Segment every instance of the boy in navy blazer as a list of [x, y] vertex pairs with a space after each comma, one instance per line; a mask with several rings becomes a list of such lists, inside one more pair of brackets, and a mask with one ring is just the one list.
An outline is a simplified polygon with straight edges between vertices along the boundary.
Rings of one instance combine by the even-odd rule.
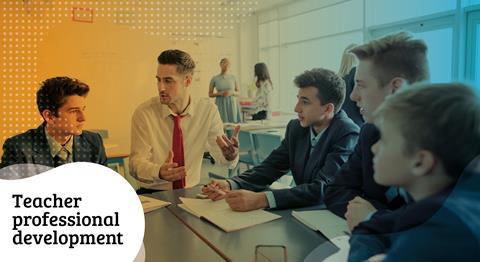
[[373, 180], [372, 157], [371, 147], [379, 138], [378, 129], [371, 124], [371, 116], [375, 109], [384, 101], [385, 97], [410, 84], [428, 79], [427, 46], [422, 40], [414, 39], [409, 33], [402, 32], [384, 37], [354, 48], [351, 51], [359, 60], [355, 77], [355, 85], [350, 97], [359, 107], [361, 112], [367, 123], [362, 126], [358, 143], [349, 159], [342, 167], [336, 176], [334, 181], [327, 186], [325, 196], [325, 201], [327, 208], [339, 216], [346, 217], [350, 230], [360, 222], [366, 220], [378, 210], [393, 210], [404, 205], [406, 200], [398, 193], [398, 188], [379, 185]]
[[3, 154], [0, 168], [11, 165], [18, 164], [36, 164], [54, 167], [67, 163], [83, 161], [105, 165], [107, 160], [102, 140], [99, 134], [82, 130], [85, 120], [85, 100], [89, 90], [89, 86], [81, 81], [67, 77], [54, 77], [44, 81], [37, 93], [37, 103], [38, 109], [44, 121], [38, 128], [29, 130], [27, 132], [17, 135], [6, 140], [3, 146]]
[[[332, 181], [335, 173], [348, 158], [356, 144], [359, 130], [358, 126], [351, 120], [341, 108], [345, 95], [345, 85], [343, 80], [332, 71], [324, 69], [312, 69], [296, 77], [294, 81], [299, 90], [297, 97], [298, 101], [295, 107], [298, 118], [289, 122], [286, 130], [285, 137], [280, 146], [273, 151], [262, 163], [238, 176], [232, 178], [226, 181], [215, 180], [202, 190], [213, 200], [218, 200], [224, 198], [232, 209], [238, 211], [245, 211], [263, 208], [288, 208], [315, 205], [323, 203], [323, 191], [326, 185]], [[272, 183], [291, 170], [296, 186], [290, 189], [284, 189], [274, 190], [267, 187]], [[220, 193], [216, 188], [226, 193]]]
[[380, 129], [381, 137], [372, 147], [373, 155], [374, 179], [379, 185], [399, 187], [413, 200], [403, 207], [391, 212], [374, 214], [370, 220], [360, 223], [352, 232], [349, 261], [364, 261], [376, 255], [376, 260], [393, 261], [475, 261], [480, 257], [480, 193], [478, 189], [480, 184], [480, 99], [470, 88], [460, 84], [422, 84], [397, 93], [386, 100], [374, 114], [375, 124]]

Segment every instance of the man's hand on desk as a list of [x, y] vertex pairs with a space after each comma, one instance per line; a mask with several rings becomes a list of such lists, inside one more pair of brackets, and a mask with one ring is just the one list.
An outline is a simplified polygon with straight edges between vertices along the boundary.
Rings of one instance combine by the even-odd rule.
[[178, 164], [173, 162], [173, 158], [174, 156], [172, 151], [170, 151], [166, 161], [164, 163], [161, 167], [159, 173], [159, 178], [168, 181], [176, 181], [181, 179], [186, 176], [186, 171], [184, 166], [178, 167], [177, 168]]
[[226, 135], [221, 136], [218, 136], [216, 140], [217, 144], [221, 150], [226, 160], [230, 161], [234, 160], [237, 156], [239, 151], [239, 147], [238, 134], [240, 130], [240, 126], [238, 124], [235, 128], [232, 136], [229, 140]]
[[254, 192], [246, 190], [240, 189], [241, 190], [236, 190], [228, 192], [225, 196], [226, 201], [232, 210], [237, 211], [248, 211], [265, 208], [269, 207], [267, 198], [264, 192]]
[[225, 198], [226, 193], [230, 191], [230, 187], [229, 183], [225, 180], [213, 180], [207, 185], [206, 185], [202, 188], [202, 192], [208, 196], [208, 198], [214, 201], [219, 200]]

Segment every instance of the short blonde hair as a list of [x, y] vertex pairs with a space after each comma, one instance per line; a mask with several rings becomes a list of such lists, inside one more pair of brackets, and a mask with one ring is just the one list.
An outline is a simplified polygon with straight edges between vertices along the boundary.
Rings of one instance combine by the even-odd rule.
[[356, 60], [355, 55], [350, 52], [351, 49], [357, 46], [357, 44], [352, 43], [346, 47], [342, 55], [342, 57], [340, 67], [338, 73], [341, 77], [343, 77], [348, 74], [349, 74], [351, 70], [354, 66], [356, 62]]
[[360, 60], [367, 60], [372, 62], [374, 67], [374, 76], [379, 82], [382, 87], [384, 86], [395, 77], [401, 77], [407, 80], [409, 84], [417, 82], [424, 81], [429, 79], [429, 72], [427, 58], [427, 46], [423, 40], [413, 38], [411, 34], [407, 32], [400, 32], [394, 34], [388, 35], [365, 44], [355, 47], [350, 51]]
[[388, 97], [374, 113], [374, 117], [390, 121], [399, 129], [406, 142], [405, 153], [410, 154], [417, 150], [428, 150], [439, 158], [450, 176], [458, 177], [470, 161], [480, 154], [480, 99], [470, 87], [459, 83], [437, 84], [431, 84], [421, 83], [404, 89]]

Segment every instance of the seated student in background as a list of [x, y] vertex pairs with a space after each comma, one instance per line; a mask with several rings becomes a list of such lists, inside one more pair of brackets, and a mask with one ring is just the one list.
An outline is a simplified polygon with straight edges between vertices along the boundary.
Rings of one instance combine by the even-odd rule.
[[252, 120], [262, 120], [267, 119], [268, 115], [270, 113], [270, 94], [273, 89], [272, 82], [269, 73], [268, 69], [265, 63], [257, 63], [254, 67], [254, 72], [256, 80], [254, 85], [257, 87], [255, 99], [255, 103], [256, 107], [255, 112], [252, 116]]
[[[359, 61], [355, 78], [356, 84], [350, 97], [361, 109], [360, 111], [367, 122], [371, 122], [371, 116], [374, 110], [383, 102], [385, 97], [410, 84], [428, 79], [427, 46], [422, 40], [415, 39], [406, 32], [395, 33], [354, 48], [350, 51], [357, 57]], [[367, 123], [362, 126], [358, 143], [353, 153], [337, 174], [334, 181], [326, 187], [325, 200], [327, 208], [339, 216], [345, 216], [351, 229], [360, 222], [368, 218], [377, 210], [385, 210], [398, 208], [405, 204], [405, 199], [399, 194], [398, 187], [378, 185], [373, 179], [372, 158], [371, 146], [380, 138], [376, 127]]]
[[54, 77], [44, 81], [38, 91], [36, 98], [38, 109], [44, 121], [37, 129], [31, 129], [24, 133], [17, 135], [6, 140], [3, 146], [3, 152], [2, 161], [0, 167], [23, 163], [36, 164], [54, 167], [67, 163], [76, 162], [90, 162], [105, 165], [107, 160], [102, 140], [99, 134], [83, 131], [83, 126], [85, 122], [85, 103], [86, 97], [89, 91], [89, 86], [81, 81], [67, 77]]
[[158, 66], [156, 76], [159, 95], [148, 100], [140, 105], [135, 111], [132, 118], [132, 133], [130, 163], [132, 173], [141, 183], [141, 188], [136, 192], [140, 194], [149, 193], [163, 189], [166, 181], [173, 183], [173, 189], [196, 186], [199, 182], [203, 155], [205, 151], [209, 151], [218, 163], [228, 166], [233, 167], [238, 163], [238, 141], [236, 137], [239, 130], [238, 126], [231, 140], [226, 138], [223, 131], [223, 124], [216, 106], [208, 98], [200, 99], [191, 96], [190, 92], [195, 64], [191, 56], [186, 52], [179, 50], [165, 50], [158, 57]]
[[[213, 200], [218, 200], [224, 198], [232, 209], [238, 211], [245, 211], [263, 208], [288, 208], [319, 204], [323, 203], [323, 190], [326, 184], [333, 180], [333, 176], [340, 167], [348, 158], [356, 144], [359, 130], [358, 126], [340, 109], [345, 97], [345, 85], [343, 80], [333, 72], [325, 69], [312, 69], [296, 77], [294, 81], [299, 90], [297, 95], [298, 101], [295, 107], [295, 111], [298, 115], [298, 119], [290, 121], [286, 130], [285, 137], [280, 146], [271, 153], [262, 163], [240, 175], [227, 180], [215, 180], [201, 190]], [[297, 186], [290, 189], [271, 190], [267, 187], [290, 170]], [[223, 194], [217, 190], [221, 190], [227, 194]]]
[[359, 224], [354, 230], [350, 242], [351, 243], [349, 261], [363, 261], [375, 255], [385, 253], [382, 258], [386, 261], [478, 261], [480, 255], [480, 98], [469, 88], [461, 84], [423, 84], [400, 92], [388, 98], [374, 114], [375, 124], [380, 130], [381, 139], [371, 147], [374, 154], [374, 179], [379, 185], [400, 187], [412, 197], [413, 201], [406, 206], [391, 212], [373, 216], [370, 220]]
[[344, 80], [346, 85], [346, 96], [345, 101], [342, 108], [347, 114], [357, 125], [361, 127], [363, 125], [364, 121], [361, 114], [359, 109], [355, 102], [350, 99], [350, 95], [352, 91], [355, 84], [355, 78], [356, 66], [355, 68], [356, 60], [355, 55], [350, 52], [351, 49], [357, 46], [356, 44], [349, 44], [345, 49], [342, 56], [340, 67], [338, 73]]

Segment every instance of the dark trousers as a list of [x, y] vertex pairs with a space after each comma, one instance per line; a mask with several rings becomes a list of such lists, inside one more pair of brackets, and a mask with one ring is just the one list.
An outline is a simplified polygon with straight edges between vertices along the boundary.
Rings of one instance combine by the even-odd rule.
[[252, 120], [263, 120], [267, 118], [267, 112], [266, 110], [262, 110], [257, 113], [252, 115]]

